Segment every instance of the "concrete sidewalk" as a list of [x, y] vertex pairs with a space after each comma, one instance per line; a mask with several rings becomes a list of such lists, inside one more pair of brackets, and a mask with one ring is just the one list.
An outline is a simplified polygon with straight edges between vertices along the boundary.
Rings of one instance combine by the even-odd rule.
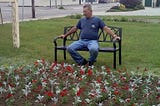
[[102, 11], [93, 13], [96, 15], [114, 15], [129, 16], [160, 16], [160, 8], [145, 7], [145, 9], [143, 10], [130, 11], [126, 12], [104, 12]]

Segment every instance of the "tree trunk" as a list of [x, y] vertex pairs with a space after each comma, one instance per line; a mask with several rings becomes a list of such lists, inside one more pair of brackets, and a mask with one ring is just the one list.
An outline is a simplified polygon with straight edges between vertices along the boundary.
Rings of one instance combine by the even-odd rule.
[[12, 2], [12, 12], [13, 18], [12, 31], [13, 41], [13, 45], [15, 48], [19, 48], [20, 46], [19, 33], [19, 20], [18, 7], [18, 0], [14, 0], [14, 2]]
[[32, 18], [35, 18], [35, 2], [36, 1], [32, 0]]

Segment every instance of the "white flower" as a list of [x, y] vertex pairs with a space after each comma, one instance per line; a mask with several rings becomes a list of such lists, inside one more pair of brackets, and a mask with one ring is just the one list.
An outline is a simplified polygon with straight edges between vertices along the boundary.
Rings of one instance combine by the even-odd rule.
[[55, 97], [50, 99], [56, 104], [58, 102], [58, 98]]
[[15, 88], [14, 88], [9, 85], [8, 88], [9, 86], [9, 92], [10, 90], [11, 94], [13, 94], [13, 90], [15, 90]]
[[82, 102], [81, 98], [78, 96], [73, 97], [75, 98], [75, 103], [78, 103]]
[[56, 86], [56, 94], [59, 94], [60, 92], [60, 90], [58, 86]]
[[103, 106], [103, 105], [102, 101], [100, 104], [99, 102], [97, 106]]
[[5, 89], [7, 85], [7, 84], [4, 80], [3, 84], [5, 85]]
[[88, 103], [92, 102], [91, 101], [91, 100], [87, 98], [87, 99], [84, 100]]
[[19, 75], [16, 75], [15, 78], [16, 82], [20, 79]]
[[31, 85], [32, 87], [31, 82], [29, 82], [28, 85], [25, 85], [25, 89], [22, 89], [23, 92], [25, 96], [27, 96], [29, 92], [30, 94], [31, 90]]
[[45, 96], [41, 96], [40, 94], [38, 94], [37, 99], [41, 102], [44, 97]]
[[0, 93], [2, 94], [5, 90], [5, 88], [4, 90], [1, 86], [0, 89]]
[[50, 84], [53, 85], [55, 84], [53, 83], [57, 80], [55, 79], [51, 80], [53, 79], [49, 79]]

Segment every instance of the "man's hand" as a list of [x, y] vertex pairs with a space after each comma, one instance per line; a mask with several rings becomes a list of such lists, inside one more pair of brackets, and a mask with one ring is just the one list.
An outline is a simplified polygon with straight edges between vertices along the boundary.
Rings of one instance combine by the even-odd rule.
[[121, 37], [117, 36], [113, 39], [120, 40], [120, 38]]
[[113, 36], [113, 41], [120, 40], [120, 37], [115, 34]]
[[64, 39], [65, 37], [65, 35], [63, 34], [59, 36], [59, 37]]

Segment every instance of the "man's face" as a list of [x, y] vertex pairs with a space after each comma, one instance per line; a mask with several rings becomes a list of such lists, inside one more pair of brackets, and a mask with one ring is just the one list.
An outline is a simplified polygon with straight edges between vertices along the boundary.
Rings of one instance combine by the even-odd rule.
[[88, 18], [90, 18], [92, 15], [92, 11], [90, 10], [86, 7], [87, 8], [83, 8], [83, 15]]

